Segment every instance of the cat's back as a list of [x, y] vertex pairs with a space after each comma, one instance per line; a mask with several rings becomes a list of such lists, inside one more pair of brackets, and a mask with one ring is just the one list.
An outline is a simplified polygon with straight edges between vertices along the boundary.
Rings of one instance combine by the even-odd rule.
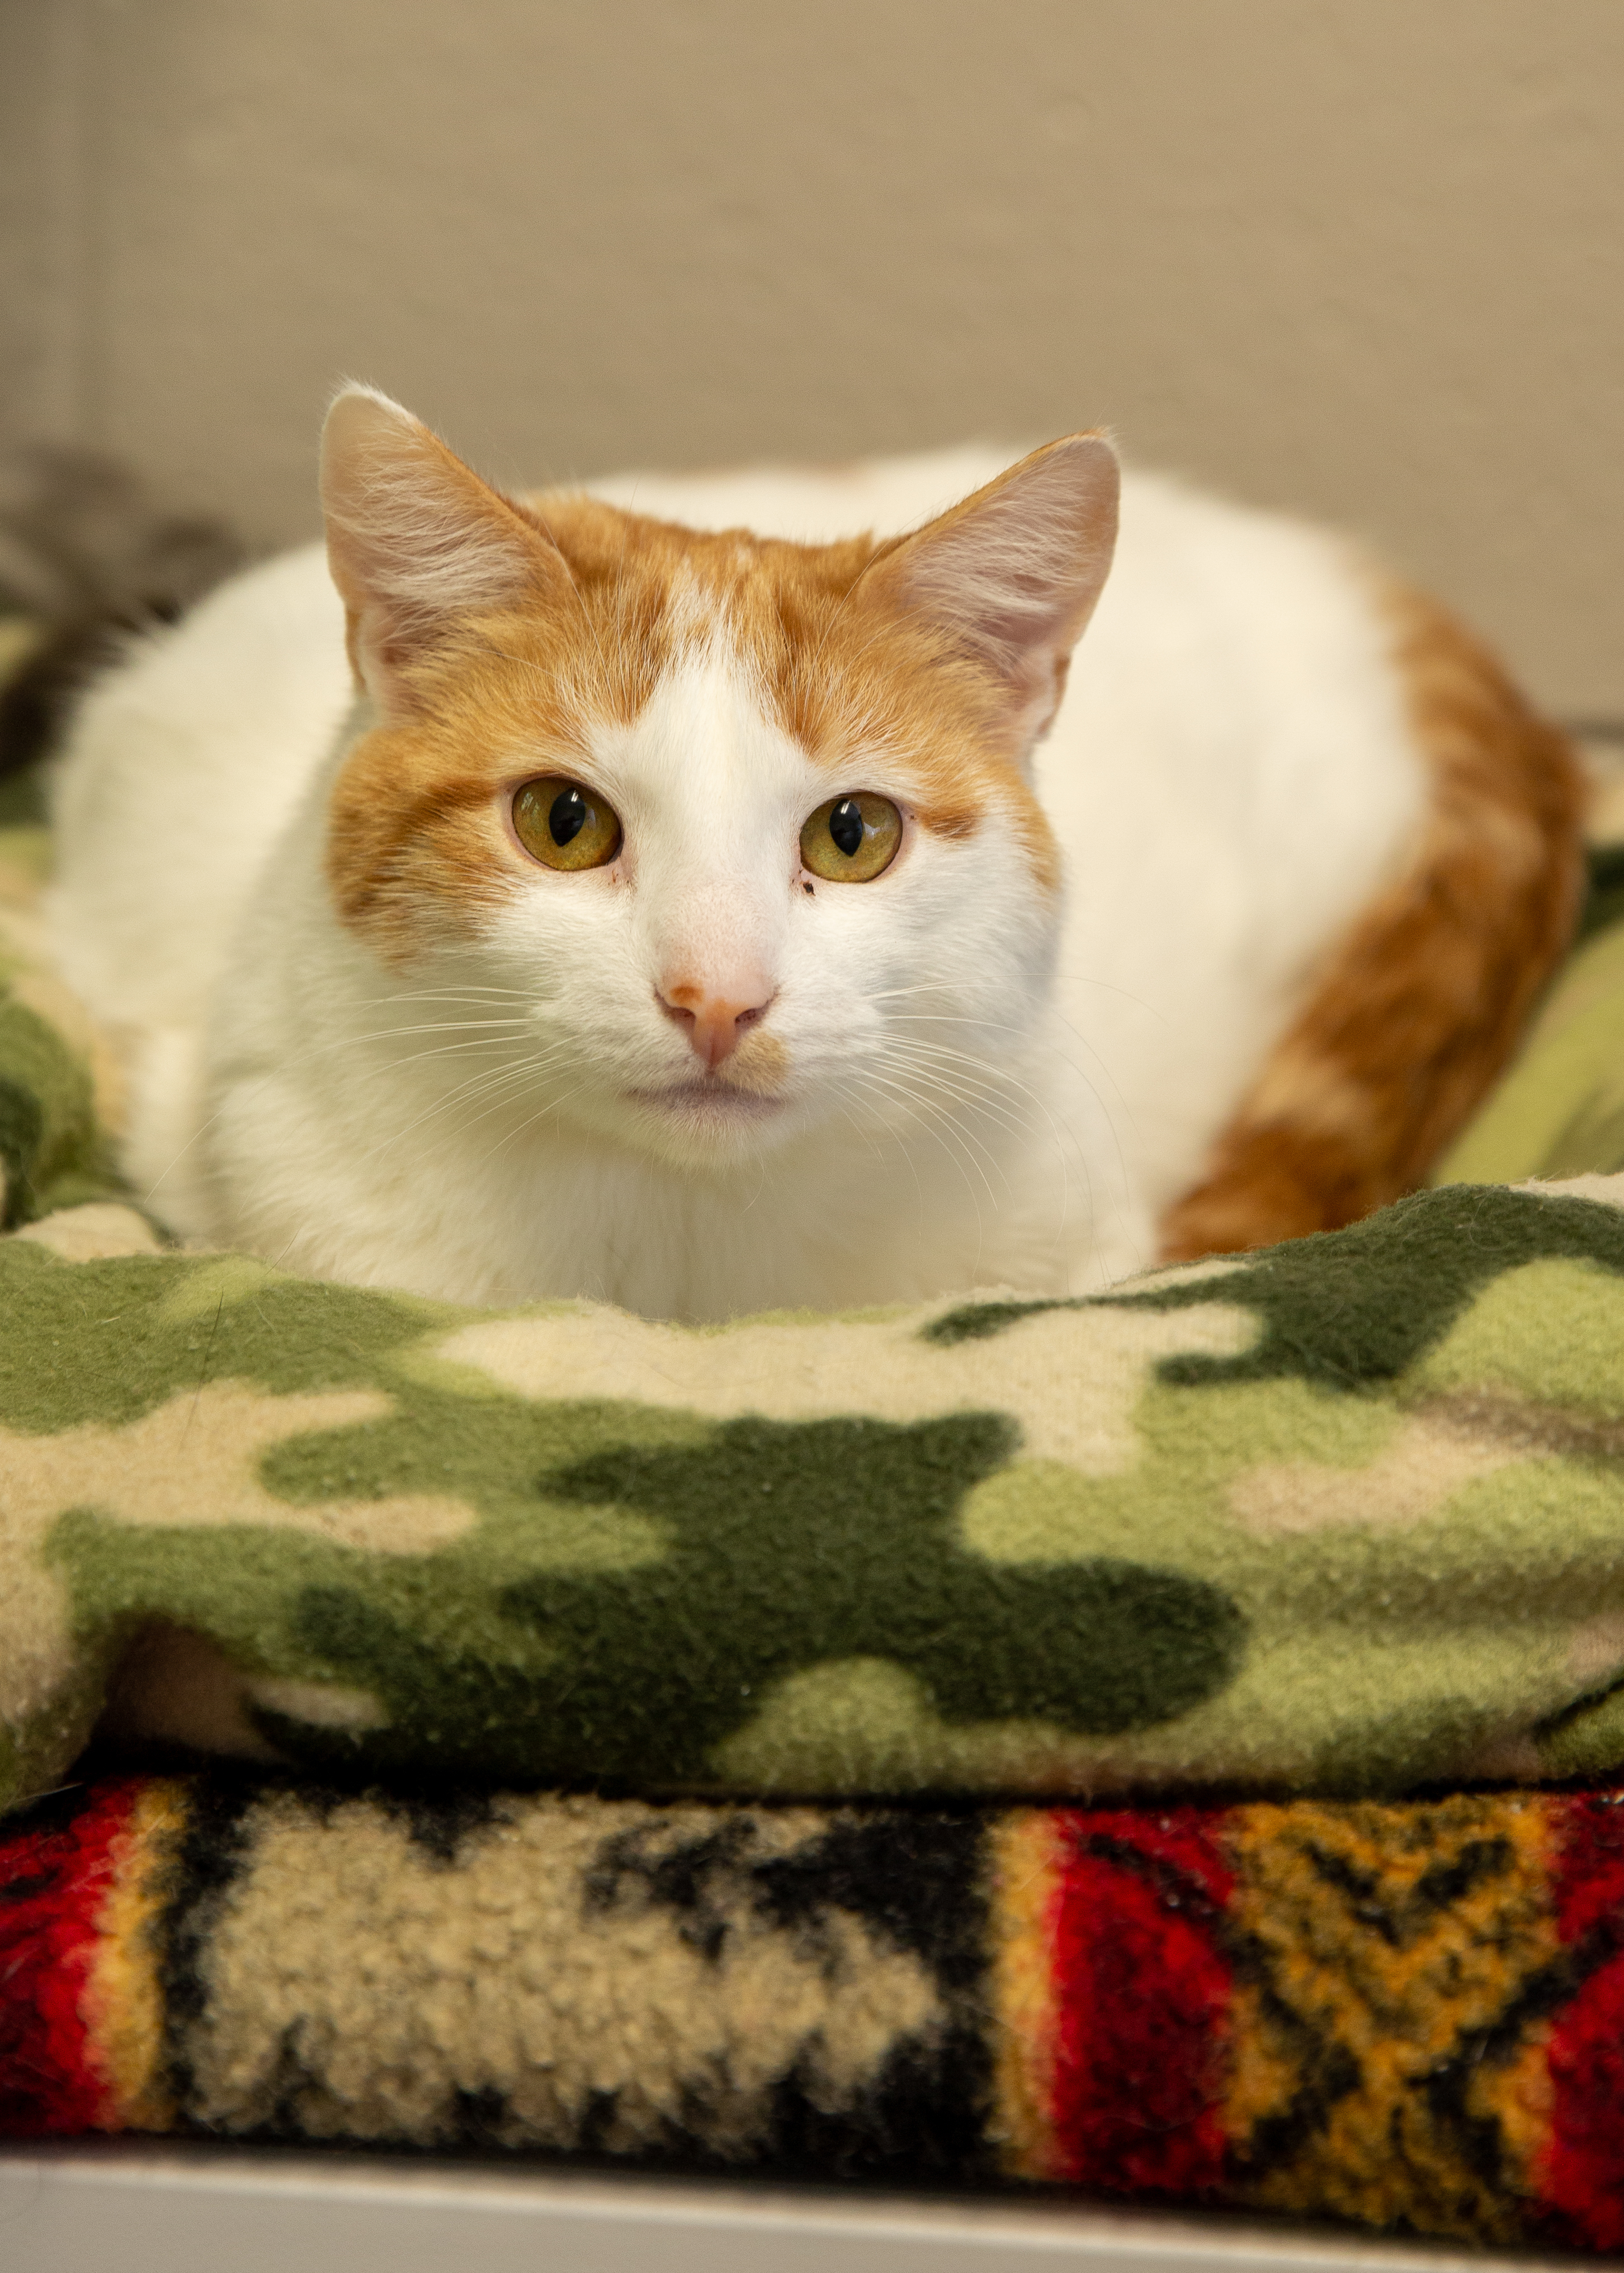
[[812, 544], [831, 542], [869, 529], [883, 536], [911, 529], [959, 500], [1006, 469], [1021, 454], [1020, 449], [971, 443], [944, 450], [819, 467], [759, 466], [680, 474], [628, 473], [593, 480], [586, 485], [592, 494], [627, 511], [708, 530], [747, 529], [757, 535]]
[[243, 572], [210, 595], [178, 626], [141, 638], [86, 694], [75, 712], [52, 776], [52, 804], [58, 855], [52, 913], [59, 952], [69, 978], [104, 1018], [132, 1024], [184, 1023], [198, 1016], [246, 894], [353, 701], [341, 608], [320, 545], [309, 545]]
[[[1363, 744], [1383, 693], [1386, 641], [1372, 574], [1342, 537], [1306, 521], [1237, 503], [1172, 476], [1124, 467], [1116, 554], [1096, 612], [1077, 650], [1055, 740], [1064, 750], [1101, 734], [1132, 763], [1168, 750], [1211, 772], [1215, 750], [1268, 765], [1300, 739], [1306, 713], [1333, 732], [1340, 705], [1350, 743]], [[883, 537], [914, 529], [996, 477], [1020, 454], [1018, 446], [977, 445], [818, 469], [767, 468], [674, 476], [633, 474], [591, 483], [592, 493], [626, 509], [709, 530], [745, 528], [759, 535], [819, 544], [870, 530]]]

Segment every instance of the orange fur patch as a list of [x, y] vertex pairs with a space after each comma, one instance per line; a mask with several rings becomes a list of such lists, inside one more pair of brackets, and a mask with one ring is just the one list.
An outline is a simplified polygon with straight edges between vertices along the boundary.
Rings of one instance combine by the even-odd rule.
[[951, 838], [972, 835], [995, 805], [1014, 828], [1044, 889], [1057, 885], [1058, 855], [1048, 821], [1021, 771], [1002, 746], [1004, 702], [993, 677], [878, 582], [868, 590], [864, 573], [896, 548], [868, 537], [805, 546], [734, 530], [710, 535], [641, 517], [583, 497], [546, 496], [526, 502], [525, 517], [563, 559], [568, 580], [538, 581], [521, 604], [462, 619], [452, 636], [425, 640], [405, 666], [410, 714], [362, 738], [342, 769], [331, 802], [327, 875], [340, 916], [391, 960], [406, 961], [421, 943], [425, 915], [463, 934], [521, 871], [500, 823], [495, 799], [518, 754], [538, 772], [577, 767], [592, 723], [635, 721], [667, 671], [716, 634], [725, 639], [757, 689], [763, 710], [833, 776], [861, 788], [861, 754], [879, 749], [898, 769], [921, 827]]
[[789, 1053], [782, 1039], [771, 1031], [757, 1027], [746, 1034], [734, 1054], [716, 1069], [717, 1077], [726, 1084], [747, 1094], [766, 1097], [776, 1095], [781, 1089], [790, 1068]]
[[1165, 1213], [1161, 1227], [1161, 1257], [1169, 1262], [1248, 1249], [1352, 1222], [1418, 1185], [1505, 1065], [1573, 930], [1582, 894], [1584, 787], [1577, 761], [1564, 738], [1532, 711], [1494, 660], [1435, 603], [1407, 589], [1385, 585], [1380, 591], [1417, 743], [1430, 773], [1432, 795], [1423, 836], [1406, 873], [1377, 897], [1324, 960], [1301, 1007], [1214, 1148], [1203, 1179]]

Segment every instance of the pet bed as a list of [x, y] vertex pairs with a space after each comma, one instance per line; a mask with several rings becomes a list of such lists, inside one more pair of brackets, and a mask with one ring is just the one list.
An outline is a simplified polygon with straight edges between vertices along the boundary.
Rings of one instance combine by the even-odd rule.
[[[103, 1135], [117, 1096], [95, 1034], [44, 966], [35, 904], [43, 841], [24, 829], [0, 844], [0, 1140], [9, 1236], [0, 1251], [0, 2120], [15, 2134], [107, 2127], [553, 2150], [688, 2164], [1026, 2179], [1287, 2207], [1483, 2239], [1623, 2243], [1624, 1848], [1610, 1793], [1537, 1792], [1542, 1782], [1624, 1775], [1624, 1197], [1612, 1087], [1624, 1058], [1624, 933], [1602, 934], [1575, 960], [1512, 1078], [1448, 1167], [1452, 1176], [1568, 1175], [1533, 1190], [1450, 1182], [1344, 1232], [1154, 1276], [1085, 1302], [963, 1300], [848, 1317], [771, 1317], [697, 1332], [567, 1302], [500, 1316], [297, 1279], [247, 1257], [169, 1253], [111, 1182]], [[265, 1764], [62, 1785], [98, 1722], [123, 1738]]]

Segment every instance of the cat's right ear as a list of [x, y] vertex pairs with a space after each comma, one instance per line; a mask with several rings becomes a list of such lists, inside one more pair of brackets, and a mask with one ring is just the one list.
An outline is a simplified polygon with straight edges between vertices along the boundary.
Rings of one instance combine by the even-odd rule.
[[470, 615], [541, 595], [567, 580], [568, 570], [545, 535], [401, 405], [371, 388], [351, 385], [339, 394], [328, 411], [321, 444], [320, 484], [330, 570], [347, 610], [349, 653], [357, 676], [386, 722], [409, 716], [416, 709], [413, 666], [450, 639]]
[[1098, 432], [1083, 432], [1064, 438], [1034, 453], [949, 511], [883, 549], [858, 589], [932, 628], [946, 654], [970, 664], [993, 689], [1005, 752], [1023, 766], [1052, 722], [1064, 691], [1071, 650], [1089, 619], [1112, 562], [1117, 527], [1119, 469], [1110, 441]]

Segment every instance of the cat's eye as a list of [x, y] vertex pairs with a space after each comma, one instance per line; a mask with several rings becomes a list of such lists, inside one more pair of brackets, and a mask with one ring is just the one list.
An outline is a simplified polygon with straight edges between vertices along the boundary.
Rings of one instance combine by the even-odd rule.
[[902, 818], [896, 806], [888, 799], [868, 792], [831, 799], [809, 816], [800, 835], [801, 862], [812, 874], [828, 881], [863, 882], [876, 877], [892, 862], [902, 839]]
[[578, 871], [604, 866], [614, 858], [621, 844], [621, 826], [613, 809], [593, 791], [562, 777], [546, 776], [524, 784], [515, 795], [512, 806], [514, 830], [523, 846], [537, 859], [555, 869]]

